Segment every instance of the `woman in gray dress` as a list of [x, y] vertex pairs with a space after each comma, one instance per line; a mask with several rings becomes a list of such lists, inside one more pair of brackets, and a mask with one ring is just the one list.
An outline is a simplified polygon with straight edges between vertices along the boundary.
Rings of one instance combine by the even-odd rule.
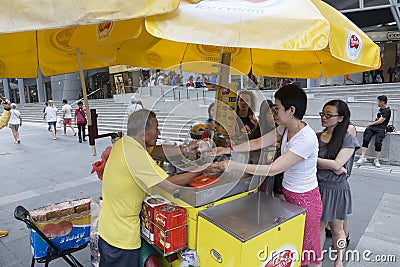
[[337, 250], [337, 258], [335, 262], [335, 267], [343, 266], [342, 259], [343, 253], [346, 246], [346, 238], [344, 230], [344, 222], [352, 211], [352, 204], [350, 187], [347, 180], [351, 173], [355, 151], [361, 147], [356, 138], [347, 132], [350, 122], [350, 112], [346, 103], [341, 100], [332, 100], [325, 104], [322, 112], [320, 112], [322, 126], [326, 128], [324, 131], [317, 134], [319, 143], [318, 168], [317, 175], [323, 206], [321, 221], [321, 250], [325, 241], [325, 228], [329, 224], [332, 230], [332, 237], [335, 249]]

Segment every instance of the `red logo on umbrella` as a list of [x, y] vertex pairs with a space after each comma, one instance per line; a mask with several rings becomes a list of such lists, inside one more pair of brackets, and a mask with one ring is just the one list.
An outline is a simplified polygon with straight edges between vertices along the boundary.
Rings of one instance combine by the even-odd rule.
[[292, 252], [291, 250], [286, 250], [282, 251], [273, 256], [273, 258], [263, 267], [289, 267], [291, 266], [293, 261]]
[[353, 48], [358, 49], [360, 44], [360, 41], [358, 37], [354, 35], [351, 35], [350, 39], [350, 43], [349, 44], [350, 48]]
[[112, 22], [104, 22], [97, 25], [97, 36], [98, 40], [102, 40], [103, 39], [108, 38], [113, 28], [114, 23]]
[[104, 31], [108, 31], [110, 30], [112, 26], [112, 22], [103, 22], [105, 23], [101, 23], [98, 25], [98, 29], [100, 33], [103, 33]]

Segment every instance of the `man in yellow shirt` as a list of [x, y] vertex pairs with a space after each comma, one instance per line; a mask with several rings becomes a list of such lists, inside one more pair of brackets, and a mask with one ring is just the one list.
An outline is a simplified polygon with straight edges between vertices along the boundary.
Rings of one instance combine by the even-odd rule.
[[130, 115], [127, 126], [127, 135], [116, 142], [113, 147], [104, 170], [102, 189], [103, 205], [99, 220], [99, 250], [101, 255], [100, 262], [100, 267], [138, 266], [139, 250], [141, 245], [140, 232], [140, 221], [139, 216], [143, 200], [150, 188], [156, 185], [168, 186], [172, 183], [178, 185], [185, 185], [201, 172], [189, 172], [169, 177], [167, 173], [159, 167], [146, 150], [146, 148], [155, 146], [159, 134], [158, 123], [155, 113], [146, 109], [142, 109]]
[[[7, 124], [9, 120], [11, 113], [11, 109], [10, 102], [6, 99], [2, 99], [4, 100], [0, 100], [4, 110], [0, 118], [0, 129], [4, 128]], [[6, 230], [0, 230], [0, 237], [3, 237], [8, 235], [8, 231]]]

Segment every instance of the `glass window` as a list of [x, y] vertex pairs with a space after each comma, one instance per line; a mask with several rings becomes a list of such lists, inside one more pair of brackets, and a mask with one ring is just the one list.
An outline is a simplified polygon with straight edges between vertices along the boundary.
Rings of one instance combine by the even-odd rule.
[[359, 1], [360, 0], [328, 0], [324, 1], [331, 5], [338, 10], [344, 10], [360, 8]]
[[376, 6], [387, 5], [389, 4], [389, 0], [364, 0], [364, 7], [372, 7]]

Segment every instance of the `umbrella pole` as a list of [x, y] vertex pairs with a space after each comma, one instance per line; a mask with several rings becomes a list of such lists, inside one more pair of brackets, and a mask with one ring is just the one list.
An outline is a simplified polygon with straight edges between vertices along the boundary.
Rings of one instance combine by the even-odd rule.
[[[76, 48], [75, 50], [77, 58], [80, 78], [81, 83], [82, 91], [83, 96], [86, 109], [86, 114], [88, 123], [88, 127], [92, 126], [92, 123], [90, 110], [87, 93], [82, 65], [79, 48]], [[93, 144], [92, 149], [93, 156], [97, 156], [95, 144], [94, 146]]]
[[218, 77], [217, 84], [217, 88], [220, 89], [221, 87], [228, 88], [229, 76], [229, 71], [231, 59], [231, 53], [229, 52], [223, 52], [223, 48], [221, 46], [219, 62], [220, 63]]

